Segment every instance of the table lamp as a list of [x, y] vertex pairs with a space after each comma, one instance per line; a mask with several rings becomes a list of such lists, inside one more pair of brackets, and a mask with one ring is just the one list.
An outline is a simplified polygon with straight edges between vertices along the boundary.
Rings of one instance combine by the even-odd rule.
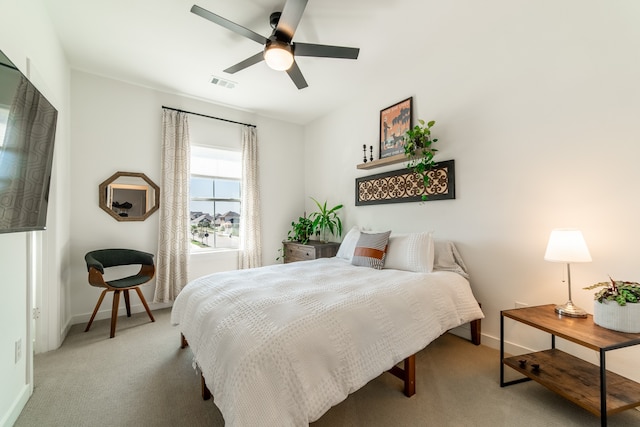
[[550, 235], [544, 258], [546, 261], [557, 262], [564, 262], [567, 264], [568, 300], [564, 305], [559, 305], [555, 307], [555, 312], [564, 316], [575, 317], [587, 317], [587, 312], [573, 304], [571, 297], [571, 286], [570, 263], [579, 262], [591, 262], [592, 259], [582, 234], [579, 230], [573, 229], [553, 229]]

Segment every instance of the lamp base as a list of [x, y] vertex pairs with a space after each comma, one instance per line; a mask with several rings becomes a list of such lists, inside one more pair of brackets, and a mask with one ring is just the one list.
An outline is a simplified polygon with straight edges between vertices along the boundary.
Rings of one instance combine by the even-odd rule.
[[582, 318], [587, 318], [587, 312], [578, 306], [574, 305], [572, 301], [569, 301], [563, 305], [559, 305], [555, 307], [555, 312], [563, 316]]

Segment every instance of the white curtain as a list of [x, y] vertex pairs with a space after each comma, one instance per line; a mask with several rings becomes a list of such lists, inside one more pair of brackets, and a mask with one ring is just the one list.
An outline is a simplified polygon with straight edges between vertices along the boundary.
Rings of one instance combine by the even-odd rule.
[[258, 160], [256, 128], [251, 126], [244, 126], [242, 132], [242, 168], [241, 221], [240, 225], [241, 249], [239, 256], [239, 268], [249, 268], [260, 267], [262, 263], [261, 228], [261, 220], [260, 203], [258, 179]]
[[164, 303], [174, 301], [178, 294], [186, 284], [188, 279], [189, 239], [189, 225], [190, 221], [189, 208], [190, 156], [189, 130], [187, 114], [163, 108], [162, 153], [162, 184], [160, 190], [160, 205], [158, 254], [156, 262], [156, 286], [154, 298], [155, 303]]

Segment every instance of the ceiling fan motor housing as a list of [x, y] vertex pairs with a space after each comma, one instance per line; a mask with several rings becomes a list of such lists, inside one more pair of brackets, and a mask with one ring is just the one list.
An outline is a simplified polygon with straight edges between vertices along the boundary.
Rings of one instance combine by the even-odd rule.
[[270, 26], [275, 30], [279, 22], [282, 12], [273, 12], [270, 16]]

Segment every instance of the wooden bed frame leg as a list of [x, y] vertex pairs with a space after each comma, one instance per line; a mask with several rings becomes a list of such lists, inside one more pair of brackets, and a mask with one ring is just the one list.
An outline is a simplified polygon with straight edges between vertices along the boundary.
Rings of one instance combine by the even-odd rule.
[[181, 332], [180, 338], [181, 342], [180, 343], [180, 348], [183, 349], [187, 347], [188, 345], [188, 343], [186, 339], [182, 333]]
[[204, 377], [201, 371], [201, 391], [203, 400], [209, 400], [212, 396], [212, 395], [206, 384], [205, 378]]
[[481, 343], [481, 321], [482, 320], [478, 319], [471, 322], [470, 321], [471, 337], [472, 343], [476, 345], [480, 345]]
[[414, 354], [404, 359], [404, 369], [402, 369], [397, 366], [392, 367], [388, 372], [400, 379], [404, 381], [404, 392], [405, 396], [410, 397], [414, 395], [416, 391], [415, 378], [416, 367], [415, 366], [415, 354]]
[[[472, 343], [476, 345], [480, 345], [481, 343], [481, 319], [477, 319], [475, 320], [470, 322], [471, 335], [471, 339]], [[481, 303], [478, 303], [478, 304], [480, 308], [482, 307]]]
[[[212, 398], [212, 395], [206, 384], [206, 382], [202, 372], [200, 372], [201, 384], [201, 391], [202, 399], [204, 400], [208, 400]], [[181, 332], [180, 337], [180, 348], [183, 349], [187, 347], [188, 346], [188, 342], [185, 337]]]
[[404, 393], [406, 397], [412, 397], [415, 393], [415, 354], [410, 356], [404, 360], [404, 369], [405, 373], [404, 384]]

